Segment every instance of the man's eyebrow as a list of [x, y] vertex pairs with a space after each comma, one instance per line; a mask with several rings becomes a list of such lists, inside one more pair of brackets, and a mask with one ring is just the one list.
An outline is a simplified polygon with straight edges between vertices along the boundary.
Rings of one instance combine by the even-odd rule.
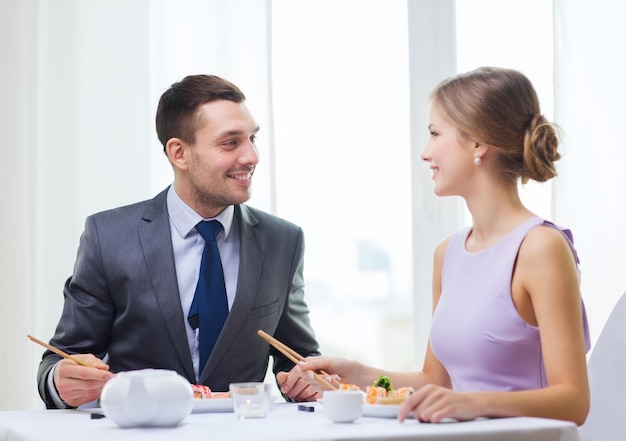
[[[244, 130], [228, 130], [221, 133], [216, 136], [219, 138], [232, 136], [236, 136], [244, 134]], [[252, 133], [255, 134], [260, 130], [260, 126], [256, 126], [253, 131]]]

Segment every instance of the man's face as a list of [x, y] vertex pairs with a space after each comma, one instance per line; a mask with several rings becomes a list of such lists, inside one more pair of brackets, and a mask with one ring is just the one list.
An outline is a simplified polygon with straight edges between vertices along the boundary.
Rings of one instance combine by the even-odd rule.
[[229, 205], [240, 204], [250, 199], [253, 172], [259, 160], [255, 142], [258, 126], [247, 108], [244, 104], [225, 100], [219, 100], [202, 105], [198, 111], [199, 124], [195, 134], [195, 144], [187, 146], [185, 150], [187, 186], [188, 195], [179, 195], [205, 218], [215, 216]]

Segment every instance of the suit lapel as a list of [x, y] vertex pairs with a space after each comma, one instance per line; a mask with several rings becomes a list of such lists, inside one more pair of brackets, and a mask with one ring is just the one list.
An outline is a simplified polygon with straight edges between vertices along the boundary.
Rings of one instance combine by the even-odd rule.
[[156, 301], [158, 304], [166, 327], [171, 336], [174, 348], [186, 372], [188, 379], [195, 379], [191, 356], [184, 323], [182, 319], [183, 315], [177, 281], [171, 237], [169, 218], [166, 206], [166, 197], [167, 189], [152, 200], [145, 211], [142, 218], [144, 222], [138, 230], [139, 240], [155, 296]]
[[207, 377], [219, 363], [228, 347], [230, 347], [246, 319], [254, 303], [263, 265], [265, 242], [265, 237], [258, 227], [258, 221], [249, 211], [245, 205], [235, 206], [235, 218], [239, 224], [240, 244], [240, 263], [236, 296], [224, 327], [201, 375], [201, 380]]

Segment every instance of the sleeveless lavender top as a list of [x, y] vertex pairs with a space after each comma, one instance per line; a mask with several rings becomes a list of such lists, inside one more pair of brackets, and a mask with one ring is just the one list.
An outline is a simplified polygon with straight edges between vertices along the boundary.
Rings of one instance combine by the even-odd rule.
[[[511, 285], [513, 269], [521, 243], [531, 229], [539, 225], [548, 225], [558, 229], [567, 237], [574, 253], [572, 238], [569, 230], [561, 230], [553, 224], [537, 217], [532, 217], [495, 244], [474, 254], [466, 251], [465, 244], [470, 228], [462, 229], [452, 236], [447, 247], [442, 270], [442, 292], [432, 319], [430, 335], [430, 344], [435, 355], [445, 367], [450, 377], [453, 389], [459, 391], [509, 391], [535, 389], [547, 386], [540, 343], [539, 328], [530, 325], [521, 318], [512, 301]], [[585, 339], [588, 351], [590, 345], [588, 325], [584, 305], [581, 298]]]

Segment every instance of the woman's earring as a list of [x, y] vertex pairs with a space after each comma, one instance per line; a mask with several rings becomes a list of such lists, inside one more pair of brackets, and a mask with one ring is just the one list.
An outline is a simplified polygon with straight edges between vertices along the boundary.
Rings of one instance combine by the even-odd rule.
[[482, 160], [481, 159], [479, 156], [475, 156], [473, 161], [476, 166], [482, 165], [481, 164]]

